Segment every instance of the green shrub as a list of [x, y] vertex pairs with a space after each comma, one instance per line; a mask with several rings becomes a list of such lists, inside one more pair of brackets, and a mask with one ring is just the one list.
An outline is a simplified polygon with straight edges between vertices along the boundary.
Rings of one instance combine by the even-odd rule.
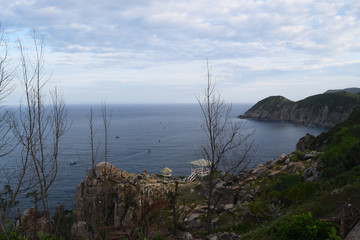
[[320, 159], [324, 164], [324, 168], [321, 174], [322, 178], [330, 178], [341, 172], [349, 170], [356, 166], [360, 165], [360, 140], [357, 135], [359, 135], [360, 130], [360, 126], [356, 126], [348, 127], [343, 127], [332, 136], [331, 140], [331, 144], [326, 147]]
[[[332, 224], [324, 221], [317, 220], [313, 218], [311, 213], [306, 214], [302, 214], [282, 219], [277, 225], [270, 230], [270, 232], [275, 233], [272, 239], [275, 240], [290, 240], [288, 239], [297, 240], [323, 240], [331, 238], [336, 240], [336, 230]], [[334, 234], [334, 229], [335, 231], [335, 237]]]
[[300, 183], [282, 192], [282, 202], [290, 204], [297, 203], [301, 203], [312, 198], [314, 195], [319, 189], [317, 183], [312, 182], [309, 182], [305, 183]]
[[303, 160], [303, 159], [305, 155], [306, 154], [300, 151], [297, 151], [295, 152], [291, 155], [290, 160], [295, 162]]
[[27, 238], [25, 237], [20, 237], [20, 234], [21, 230], [19, 229], [15, 229], [15, 228], [12, 223], [10, 223], [2, 226], [2, 232], [0, 229], [0, 240], [27, 240]]
[[282, 191], [294, 186], [300, 183], [301, 181], [300, 177], [298, 175], [294, 174], [290, 174], [281, 177], [270, 186], [270, 190], [275, 191]]

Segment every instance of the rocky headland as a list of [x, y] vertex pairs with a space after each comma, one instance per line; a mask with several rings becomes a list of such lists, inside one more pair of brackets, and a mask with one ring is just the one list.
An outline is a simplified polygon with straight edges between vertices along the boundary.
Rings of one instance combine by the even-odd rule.
[[284, 121], [289, 121], [294, 123], [319, 126], [324, 127], [332, 127], [346, 120], [353, 111], [360, 108], [360, 95], [349, 92], [336, 90], [327, 93], [315, 95], [296, 102], [294, 102], [282, 96], [272, 96], [262, 100], [257, 103], [241, 116], [238, 117], [243, 118], [249, 118], [259, 120]]

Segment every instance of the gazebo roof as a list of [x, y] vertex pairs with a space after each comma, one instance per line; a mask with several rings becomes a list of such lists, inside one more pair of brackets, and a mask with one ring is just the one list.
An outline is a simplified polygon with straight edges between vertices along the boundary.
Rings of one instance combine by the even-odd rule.
[[170, 168], [166, 167], [162, 169], [161, 172], [161, 173], [166, 174], [168, 174], [172, 172], [172, 170]]
[[207, 167], [211, 165], [211, 161], [209, 161], [205, 159], [201, 158], [203, 159], [199, 159], [195, 161], [190, 162], [190, 164], [202, 167]]

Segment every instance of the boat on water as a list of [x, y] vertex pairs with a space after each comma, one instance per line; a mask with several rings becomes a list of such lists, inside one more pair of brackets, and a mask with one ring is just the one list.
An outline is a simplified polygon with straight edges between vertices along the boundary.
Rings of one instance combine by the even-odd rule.
[[76, 161], [72, 161], [71, 163], [70, 161], [70, 165], [76, 165]]

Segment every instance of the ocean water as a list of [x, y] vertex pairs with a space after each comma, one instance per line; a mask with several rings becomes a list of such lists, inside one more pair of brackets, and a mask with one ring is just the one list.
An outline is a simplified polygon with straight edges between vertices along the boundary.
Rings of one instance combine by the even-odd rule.
[[[140, 173], [146, 169], [148, 173], [159, 173], [162, 168], [167, 167], [172, 168], [174, 176], [190, 175], [190, 166], [189, 162], [202, 157], [199, 150], [201, 145], [206, 139], [202, 126], [203, 122], [200, 107], [196, 104], [182, 104], [180, 105], [107, 105], [108, 114], [111, 118], [108, 141], [108, 161], [118, 168], [129, 172]], [[69, 105], [68, 110], [68, 120], [71, 127], [64, 137], [60, 157], [61, 166], [57, 180], [50, 193], [51, 205], [64, 204], [66, 209], [72, 209], [77, 185], [83, 181], [91, 165], [90, 142], [90, 133], [88, 120], [91, 105]], [[255, 131], [254, 137], [257, 148], [256, 154], [249, 167], [253, 167], [277, 157], [282, 153], [289, 153], [294, 151], [298, 139], [308, 133], [315, 135], [327, 130], [323, 128], [299, 125], [286, 122], [274, 122], [256, 121], [247, 119], [241, 120], [236, 117], [244, 112], [252, 106], [248, 104], [233, 104], [232, 109], [232, 121], [244, 121], [244, 132]], [[104, 136], [101, 112], [101, 106], [93, 106], [93, 115], [95, 134], [95, 141], [98, 146], [97, 162], [104, 161]], [[22, 202], [24, 206], [30, 205], [26, 201]], [[76, 161], [76, 165], [69, 165], [72, 161]]]

